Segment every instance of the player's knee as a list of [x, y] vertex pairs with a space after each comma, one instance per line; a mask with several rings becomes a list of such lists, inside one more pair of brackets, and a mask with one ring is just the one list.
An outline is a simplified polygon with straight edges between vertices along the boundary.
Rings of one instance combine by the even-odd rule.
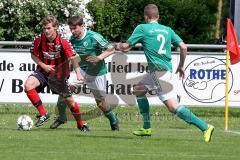
[[41, 82], [37, 82], [39, 81], [34, 77], [31, 76], [25, 81], [24, 86], [24, 90], [25, 92], [37, 87], [40, 83]]
[[137, 96], [138, 98], [138, 96], [142, 96], [146, 95], [147, 91], [147, 88], [143, 85], [137, 85], [133, 87], [133, 94]]
[[71, 108], [72, 107], [74, 107], [75, 103], [74, 99], [71, 97], [66, 97], [68, 98], [64, 98], [64, 102], [68, 105], [67, 106]]
[[163, 102], [171, 113], [175, 113], [177, 109], [179, 106], [179, 105], [176, 99], [175, 98], [171, 98]]
[[98, 107], [99, 108], [104, 112], [109, 110], [110, 108], [110, 107], [106, 101], [105, 98], [101, 98], [103, 99], [96, 99], [96, 103]]
[[25, 92], [30, 90], [34, 88], [34, 83], [32, 81], [28, 80], [24, 83], [24, 90]]
[[97, 100], [96, 98], [96, 103], [98, 107], [104, 107], [106, 103], [104, 98], [98, 98]]

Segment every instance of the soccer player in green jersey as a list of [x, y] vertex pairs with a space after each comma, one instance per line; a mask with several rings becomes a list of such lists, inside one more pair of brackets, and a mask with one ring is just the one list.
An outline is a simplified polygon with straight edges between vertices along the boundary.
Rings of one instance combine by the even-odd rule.
[[185, 44], [179, 36], [169, 27], [158, 23], [159, 16], [158, 7], [154, 4], [150, 4], [145, 7], [144, 12], [144, 18], [146, 23], [138, 25], [135, 29], [132, 34], [129, 38], [126, 43], [117, 43], [115, 47], [118, 50], [125, 52], [129, 51], [136, 43], [141, 43], [147, 60], [150, 72], [134, 87], [134, 92], [137, 98], [137, 102], [144, 121], [143, 127], [139, 130], [133, 132], [134, 135], [141, 136], [151, 136], [152, 132], [150, 121], [149, 107], [149, 103], [146, 94], [149, 91], [155, 90], [160, 100], [165, 104], [169, 111], [175, 114], [180, 118], [186, 122], [194, 125], [202, 131], [206, 142], [210, 142], [214, 128], [212, 125], [208, 124], [193, 113], [184, 105], [179, 105], [177, 99], [177, 95], [174, 87], [174, 83], [172, 77], [171, 49], [172, 44], [176, 47], [180, 47], [180, 61], [176, 71], [182, 79], [184, 76], [184, 63], [187, 52], [187, 48]]
[[[114, 46], [105, 39], [98, 33], [85, 29], [83, 25], [83, 18], [78, 16], [74, 16], [69, 18], [68, 22], [72, 35], [70, 41], [73, 46], [74, 50], [78, 53], [81, 59], [80, 63], [81, 73], [83, 77], [83, 81], [87, 84], [94, 96], [97, 106], [103, 111], [104, 115], [108, 118], [110, 122], [111, 130], [115, 131], [119, 131], [119, 124], [114, 112], [112, 111], [110, 106], [107, 102], [105, 96], [106, 98], [106, 76], [107, 70], [104, 59], [110, 55], [115, 51]], [[66, 105], [61, 99], [58, 99], [57, 106], [59, 110], [59, 115], [60, 115], [50, 127], [51, 129], [55, 129], [60, 125], [66, 122], [67, 118], [65, 113]]]

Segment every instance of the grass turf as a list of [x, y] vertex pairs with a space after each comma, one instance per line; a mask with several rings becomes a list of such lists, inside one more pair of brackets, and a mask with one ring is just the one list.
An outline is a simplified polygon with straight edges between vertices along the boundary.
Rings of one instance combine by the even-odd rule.
[[[177, 160], [181, 159], [188, 160], [237, 160], [240, 156], [239, 148], [240, 140], [240, 135], [238, 134], [224, 132], [224, 108], [191, 108], [194, 112], [208, 122], [215, 126], [215, 130], [211, 143], [205, 143], [201, 132], [196, 128], [183, 122], [171, 114], [163, 107], [151, 107], [151, 114], [153, 134], [151, 137], [137, 137], [132, 135], [132, 131], [141, 127], [141, 117], [138, 113], [137, 107], [117, 107], [114, 111], [117, 113], [121, 128], [119, 132], [111, 132], [108, 120], [102, 116], [87, 121], [91, 128], [91, 132], [87, 133], [83, 133], [76, 129], [75, 121], [70, 121], [54, 131], [48, 128], [53, 121], [53, 118], [42, 126], [38, 128], [34, 128], [29, 131], [18, 131], [16, 128], [16, 118], [22, 114], [27, 114], [34, 118], [36, 112], [33, 107], [18, 105], [0, 105], [0, 159], [9, 160], [47, 159], [56, 160], [76, 159], [93, 160], [128, 160], [132, 159], [137, 160], [146, 159]], [[229, 128], [240, 132], [240, 108], [230, 109]], [[54, 116], [54, 106], [48, 106], [48, 111]], [[93, 109], [89, 107], [82, 107], [82, 112]]]

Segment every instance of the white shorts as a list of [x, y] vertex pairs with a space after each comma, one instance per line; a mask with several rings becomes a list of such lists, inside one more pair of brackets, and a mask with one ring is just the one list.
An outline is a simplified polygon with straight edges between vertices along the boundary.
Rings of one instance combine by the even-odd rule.
[[[80, 71], [85, 80], [85, 82], [84, 82], [93, 94], [95, 99], [97, 99], [101, 100], [106, 97], [106, 75], [96, 76], [92, 76], [88, 74], [84, 71], [81, 68]], [[83, 85], [78, 83], [80, 82], [77, 80], [76, 73], [72, 72], [71, 73], [69, 80], [69, 83], [75, 85], [75, 84], [80, 85]]]
[[149, 91], [156, 93], [161, 101], [165, 101], [172, 98], [176, 98], [177, 100], [177, 95], [176, 90], [174, 84], [173, 76], [171, 72], [169, 71], [156, 71], [148, 74], [138, 83], [140, 83], [144, 84], [144, 85], [148, 90]]
[[85, 79], [85, 82], [93, 94], [96, 100], [97, 99], [101, 99], [106, 97], [106, 76], [105, 74], [100, 76], [93, 76], [88, 74], [84, 71], [82, 69], [80, 70], [82, 75]]

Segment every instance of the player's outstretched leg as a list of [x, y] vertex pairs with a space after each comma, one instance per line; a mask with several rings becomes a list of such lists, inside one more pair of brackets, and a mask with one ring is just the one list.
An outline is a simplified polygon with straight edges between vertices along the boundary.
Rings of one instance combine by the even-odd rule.
[[146, 96], [139, 96], [138, 98], [137, 96], [137, 101], [140, 112], [143, 118], [144, 123], [143, 124], [143, 128], [140, 129], [133, 132], [134, 135], [139, 136], [151, 136], [152, 132], [150, 120], [149, 105], [149, 104], [148, 100]]
[[35, 88], [27, 91], [26, 90], [26, 94], [33, 105], [35, 106], [39, 113], [39, 116], [37, 116], [37, 121], [35, 122], [35, 126], [38, 127], [42, 125], [43, 125], [43, 123], [49, 120], [50, 116], [47, 112], [47, 111], [44, 107], [40, 98], [40, 97]]
[[176, 110], [176, 115], [180, 118], [184, 120], [186, 122], [190, 124], [193, 124], [194, 125], [202, 131], [204, 136], [204, 139], [206, 142], [210, 142], [211, 140], [212, 135], [214, 130], [214, 126], [213, 126], [209, 124], [208, 124], [204, 121], [198, 117], [187, 108], [188, 107], [183, 106], [179, 106]]

